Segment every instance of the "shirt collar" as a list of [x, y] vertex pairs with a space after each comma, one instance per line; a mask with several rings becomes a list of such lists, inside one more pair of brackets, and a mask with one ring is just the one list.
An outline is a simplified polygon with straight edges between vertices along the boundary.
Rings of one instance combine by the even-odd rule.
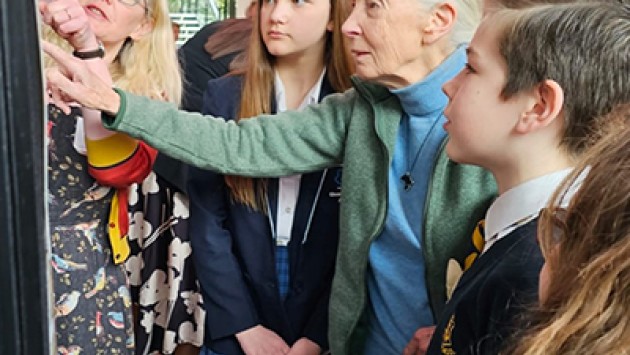
[[[287, 110], [286, 104], [286, 100], [285, 89], [280, 77], [276, 70], [274, 78], [274, 83], [276, 106], [276, 112], [278, 113], [283, 112]], [[297, 110], [301, 110], [308, 105], [313, 104], [318, 102], [321, 90], [322, 83], [326, 72], [326, 68], [324, 68], [318, 80], [308, 93], [307, 93]]]
[[[555, 190], [565, 178], [572, 171], [572, 167], [530, 180], [515, 187], [507, 191], [498, 197], [492, 204], [486, 213], [485, 226], [485, 237], [487, 242], [490, 239], [495, 242], [511, 232], [515, 223], [522, 220], [528, 220], [529, 217], [535, 218], [542, 208], [546, 206]], [[486, 244], [485, 249], [490, 247]]]

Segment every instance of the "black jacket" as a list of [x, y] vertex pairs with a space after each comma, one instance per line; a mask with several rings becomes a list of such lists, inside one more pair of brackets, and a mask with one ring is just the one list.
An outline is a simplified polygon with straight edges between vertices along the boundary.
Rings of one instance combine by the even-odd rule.
[[506, 345], [504, 341], [516, 331], [516, 317], [536, 304], [538, 291], [539, 273], [544, 261], [542, 254], [536, 241], [537, 231], [537, 219], [517, 229], [498, 241], [476, 261], [463, 275], [440, 317], [427, 354], [432, 355], [449, 353], [461, 355], [466, 354], [490, 355], [499, 353]]

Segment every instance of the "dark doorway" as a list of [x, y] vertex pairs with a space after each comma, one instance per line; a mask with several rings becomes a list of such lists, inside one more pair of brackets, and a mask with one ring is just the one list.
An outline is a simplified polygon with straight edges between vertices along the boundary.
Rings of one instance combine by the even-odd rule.
[[0, 244], [0, 354], [50, 354], [52, 349], [51, 338], [51, 316], [49, 280], [47, 260], [48, 242], [46, 223], [45, 163], [44, 158], [44, 114], [41, 65], [39, 51], [35, 0], [0, 0]]

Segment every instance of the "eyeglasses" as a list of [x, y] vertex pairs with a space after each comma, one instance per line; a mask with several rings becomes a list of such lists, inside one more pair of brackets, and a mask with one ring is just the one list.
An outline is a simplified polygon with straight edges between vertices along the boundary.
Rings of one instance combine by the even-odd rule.
[[133, 6], [140, 5], [145, 11], [145, 15], [148, 14], [148, 0], [117, 0], [124, 5], [132, 7]]

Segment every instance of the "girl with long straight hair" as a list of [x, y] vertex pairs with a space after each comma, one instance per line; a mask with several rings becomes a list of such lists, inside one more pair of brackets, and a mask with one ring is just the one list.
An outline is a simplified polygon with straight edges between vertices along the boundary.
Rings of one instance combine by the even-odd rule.
[[[338, 212], [340, 195], [341, 167], [335, 167], [311, 173], [271, 179], [222, 176], [200, 170], [193, 171], [189, 185], [191, 204], [191, 234], [193, 252], [207, 309], [205, 349], [209, 354], [271, 354], [291, 352], [297, 354], [318, 354], [327, 349], [328, 305], [338, 239]], [[238, 121], [257, 114], [297, 110], [319, 101], [327, 94], [344, 91], [350, 87], [351, 66], [340, 30], [346, 11], [342, 1], [330, 0], [294, 1], [290, 0], [260, 1], [247, 51], [248, 57], [245, 69], [227, 77], [210, 81], [205, 95], [203, 111]]]

